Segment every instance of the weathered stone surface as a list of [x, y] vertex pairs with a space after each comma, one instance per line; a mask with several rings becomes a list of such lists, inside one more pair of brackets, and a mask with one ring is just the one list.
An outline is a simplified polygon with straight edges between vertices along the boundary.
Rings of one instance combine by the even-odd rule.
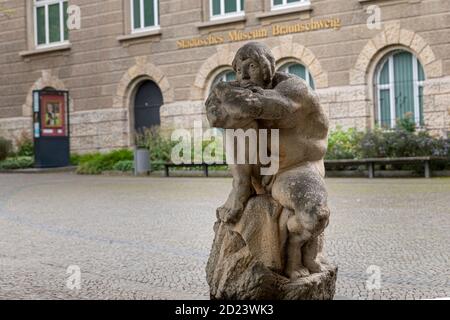
[[[323, 159], [325, 155], [328, 129], [328, 109], [323, 108], [316, 93], [300, 78], [281, 72], [275, 72], [275, 58], [268, 46], [257, 42], [250, 42], [239, 49], [233, 61], [233, 67], [236, 72], [236, 81], [227, 83], [221, 82], [214, 86], [205, 104], [207, 117], [211, 126], [226, 129], [253, 130], [255, 139], [250, 139], [249, 145], [258, 145], [262, 148], [268, 148], [257, 141], [259, 128], [259, 136], [268, 129], [279, 129], [280, 133], [270, 145], [270, 173], [262, 165], [261, 158], [255, 162], [238, 158], [252, 152], [243, 144], [234, 145], [228, 141], [226, 145], [227, 151], [235, 150], [233, 159], [227, 158], [233, 178], [233, 187], [226, 202], [216, 210], [218, 221], [215, 226], [216, 234], [207, 268], [207, 279], [210, 286], [210, 294], [212, 299], [333, 299], [337, 270], [327, 264], [323, 257], [324, 231], [328, 224], [330, 213], [327, 203], [327, 193], [325, 185]], [[311, 62], [315, 59], [310, 50], [304, 50], [311, 55]]]
[[281, 246], [279, 242], [279, 230], [286, 226], [279, 225], [279, 217], [282, 209], [270, 196], [262, 195], [250, 199], [246, 208], [239, 222], [235, 225], [225, 224], [220, 216], [214, 227], [215, 236], [209, 260], [207, 266], [207, 280], [210, 287], [211, 299], [248, 299], [252, 300], [271, 299], [301, 300], [314, 299], [332, 299], [334, 295], [337, 272], [337, 268], [326, 264], [323, 271], [293, 281], [280, 274], [283, 260]]

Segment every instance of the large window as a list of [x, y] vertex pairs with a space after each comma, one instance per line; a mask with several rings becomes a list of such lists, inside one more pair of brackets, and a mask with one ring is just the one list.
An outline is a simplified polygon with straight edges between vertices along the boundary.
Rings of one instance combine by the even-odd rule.
[[377, 123], [381, 126], [391, 128], [395, 127], [397, 120], [407, 117], [412, 117], [418, 126], [423, 125], [423, 83], [425, 79], [425, 74], [421, 64], [414, 55], [409, 52], [401, 50], [397, 50], [389, 54], [382, 60], [377, 69], [375, 82], [376, 92], [376, 109]]
[[210, 10], [211, 20], [224, 18], [229, 17], [244, 15], [244, 0], [210, 0]]
[[308, 71], [306, 67], [301, 64], [297, 63], [286, 63], [288, 64], [284, 64], [280, 69], [279, 67], [279, 71], [288, 73], [293, 74], [305, 80], [310, 87], [314, 89], [315, 89], [315, 86], [313, 78], [309, 71]]
[[138, 32], [150, 30], [159, 28], [159, 0], [131, 0], [131, 23], [133, 32]]
[[296, 7], [304, 5], [309, 5], [311, 1], [307, 0], [271, 0], [272, 6], [271, 5], [272, 10], [285, 9], [293, 7]]
[[67, 12], [68, 1], [60, 0], [34, 0], [35, 32], [35, 43], [36, 47], [47, 46], [64, 43], [68, 41]]

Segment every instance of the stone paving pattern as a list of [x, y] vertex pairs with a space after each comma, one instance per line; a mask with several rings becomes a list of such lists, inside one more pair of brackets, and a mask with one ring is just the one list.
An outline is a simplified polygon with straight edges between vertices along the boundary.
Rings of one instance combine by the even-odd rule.
[[[230, 178], [151, 178], [78, 176], [74, 174], [0, 174], [0, 299], [208, 299], [209, 295], [205, 277], [205, 267], [213, 235], [212, 227], [215, 219], [215, 208], [224, 201], [231, 186]], [[449, 262], [450, 242], [450, 179], [327, 179], [330, 194], [329, 201], [332, 212], [325, 250], [329, 259], [339, 265], [336, 297], [354, 299], [432, 299], [450, 296], [450, 266]], [[366, 290], [367, 269], [372, 264], [381, 269], [381, 290]], [[69, 265], [78, 265], [81, 270], [81, 290], [70, 290], [65, 286], [69, 276], [66, 272]]]

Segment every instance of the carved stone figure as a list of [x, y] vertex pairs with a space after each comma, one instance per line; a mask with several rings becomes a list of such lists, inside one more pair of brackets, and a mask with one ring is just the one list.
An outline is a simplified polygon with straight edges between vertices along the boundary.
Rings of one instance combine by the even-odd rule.
[[[210, 286], [212, 298], [221, 299], [332, 299], [334, 292], [337, 269], [326, 262], [322, 255], [324, 230], [328, 224], [330, 212], [327, 205], [327, 193], [324, 181], [324, 158], [327, 146], [328, 120], [315, 92], [299, 77], [281, 72], [275, 72], [275, 60], [268, 47], [261, 43], [250, 42], [239, 49], [233, 62], [233, 67], [237, 76], [236, 81], [218, 83], [212, 90], [206, 102], [206, 113], [211, 126], [226, 129], [279, 129], [279, 152], [274, 154], [280, 168], [276, 174], [262, 177], [259, 164], [230, 164], [233, 177], [233, 188], [225, 204], [216, 210], [218, 219], [215, 226], [215, 237], [207, 269], [207, 279]], [[245, 150], [248, 159], [251, 155]]]

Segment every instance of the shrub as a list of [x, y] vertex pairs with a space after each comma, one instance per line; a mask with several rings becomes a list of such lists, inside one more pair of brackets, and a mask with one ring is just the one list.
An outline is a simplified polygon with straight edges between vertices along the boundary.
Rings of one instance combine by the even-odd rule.
[[328, 149], [326, 159], [351, 159], [358, 158], [359, 154], [359, 147], [363, 133], [358, 131], [353, 128], [347, 130], [343, 130], [339, 126], [337, 129], [329, 134], [328, 143]]
[[11, 141], [5, 139], [1, 137], [0, 138], [0, 161], [1, 161], [7, 158], [10, 154], [12, 150], [12, 145]]
[[72, 161], [78, 161], [79, 165], [77, 169], [77, 173], [84, 174], [99, 174], [107, 170], [113, 170], [114, 165], [119, 161], [128, 160], [133, 160], [133, 151], [126, 149], [121, 149], [106, 153], [99, 153], [87, 154], [79, 156], [72, 157]]
[[70, 164], [75, 166], [79, 165], [80, 161], [81, 155], [77, 154], [78, 153], [73, 153], [71, 154], [70, 155]]
[[150, 154], [150, 158], [151, 162], [166, 162], [170, 161], [172, 148], [177, 142], [172, 142], [169, 138], [163, 135], [159, 127], [152, 127], [150, 128], [146, 128], [136, 133], [136, 146], [148, 149]]
[[77, 170], [75, 171], [79, 174], [101, 174], [103, 170], [102, 169], [98, 162], [94, 161], [90, 161], [92, 162], [84, 162], [79, 164]]
[[34, 163], [34, 161], [33, 157], [27, 157], [23, 156], [21, 157], [17, 157], [9, 158], [0, 162], [0, 169], [4, 170], [8, 170], [21, 169], [33, 167]]
[[113, 166], [113, 170], [117, 171], [128, 172], [135, 170], [134, 169], [134, 161], [130, 160], [123, 160], [118, 162]]
[[443, 156], [445, 157], [449, 155], [450, 144], [448, 139], [431, 137], [428, 132], [420, 132], [416, 133], [399, 128], [393, 131], [381, 131], [379, 128], [368, 132], [362, 137], [360, 148], [361, 152], [360, 153], [363, 158], [384, 157], [407, 157], [430, 156]]
[[364, 134], [361, 140], [359, 148], [360, 152], [360, 156], [363, 158], [367, 158], [386, 157], [391, 153], [391, 150], [386, 150], [390, 147], [387, 145], [385, 132], [378, 128], [374, 129], [375, 130], [368, 131]]
[[399, 119], [396, 121], [396, 125], [397, 129], [409, 132], [415, 132], [416, 130], [416, 124], [413, 118], [413, 114], [409, 112], [404, 114], [406, 115], [401, 119]]
[[438, 138], [434, 138], [426, 131], [415, 132], [415, 123], [411, 120], [405, 117], [398, 125], [396, 129], [387, 131], [377, 128], [364, 132], [359, 132], [354, 129], [343, 130], [340, 128], [329, 134], [328, 149], [326, 159], [341, 159], [364, 158], [399, 157], [436, 156], [449, 157], [450, 143], [450, 139]]
[[30, 157], [34, 156], [34, 144], [32, 139], [30, 135], [27, 131], [22, 131], [22, 132], [19, 137], [19, 138], [16, 139], [17, 152], [17, 156], [26, 156]]

